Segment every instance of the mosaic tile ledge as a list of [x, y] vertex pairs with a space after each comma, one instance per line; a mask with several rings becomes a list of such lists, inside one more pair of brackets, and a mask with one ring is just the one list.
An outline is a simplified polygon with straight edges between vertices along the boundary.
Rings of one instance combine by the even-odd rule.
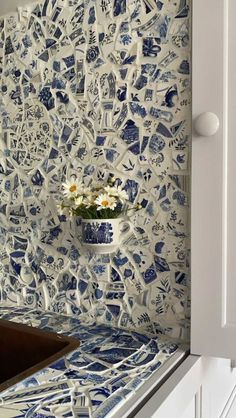
[[16, 385], [1, 394], [0, 399], [0, 417], [15, 418], [29, 417], [34, 418], [67, 418], [71, 417], [82, 418], [94, 418], [113, 417], [115, 413], [165, 362], [180, 349], [178, 344], [162, 336], [153, 338], [135, 332], [131, 332], [93, 323], [85, 317], [81, 316], [80, 319], [56, 314], [51, 312], [44, 312], [38, 309], [32, 310], [25, 308], [0, 306], [0, 318], [68, 335], [79, 338], [81, 342], [80, 348]]

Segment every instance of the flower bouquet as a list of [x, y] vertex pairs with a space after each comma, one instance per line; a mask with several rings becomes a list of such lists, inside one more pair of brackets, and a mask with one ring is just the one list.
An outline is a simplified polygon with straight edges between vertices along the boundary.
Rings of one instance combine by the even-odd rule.
[[131, 228], [130, 222], [124, 218], [130, 210], [136, 211], [142, 207], [139, 205], [132, 205], [129, 201], [129, 197], [126, 191], [119, 185], [115, 185], [110, 182], [104, 185], [91, 185], [87, 186], [82, 182], [75, 178], [62, 184], [63, 190], [65, 197], [63, 201], [58, 205], [59, 213], [69, 216], [77, 216], [82, 218], [82, 240], [83, 244], [98, 253], [105, 253], [110, 252], [116, 249], [120, 242], [120, 223], [125, 221], [129, 226], [129, 232]]

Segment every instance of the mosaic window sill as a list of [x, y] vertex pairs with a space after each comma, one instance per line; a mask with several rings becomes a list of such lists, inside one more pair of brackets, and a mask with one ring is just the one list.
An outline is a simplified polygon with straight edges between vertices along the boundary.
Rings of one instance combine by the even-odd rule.
[[178, 353], [180, 357], [184, 355], [183, 347], [174, 342], [163, 337], [152, 338], [135, 332], [130, 332], [93, 323], [89, 323], [86, 318], [80, 319], [65, 316], [39, 310], [31, 310], [27, 308], [17, 308], [0, 306], [0, 318], [80, 338], [81, 343], [80, 348], [11, 388], [0, 395], [0, 417], [17, 418], [29, 417], [34, 418], [65, 418], [69, 417], [88, 418], [117, 417], [126, 415], [122, 411], [130, 399], [134, 403], [135, 394], [155, 377], [154, 381], [157, 382], [157, 374], [159, 370], [170, 358], [174, 358]]

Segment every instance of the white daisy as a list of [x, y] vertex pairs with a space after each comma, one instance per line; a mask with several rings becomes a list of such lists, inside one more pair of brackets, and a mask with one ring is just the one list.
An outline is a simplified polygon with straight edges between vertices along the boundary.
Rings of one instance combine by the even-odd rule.
[[83, 183], [76, 179], [72, 179], [62, 184], [63, 189], [63, 193], [68, 197], [70, 198], [75, 197], [79, 194], [82, 194], [83, 192]]
[[77, 207], [84, 203], [84, 197], [83, 196], [79, 196], [75, 198], [74, 201], [74, 205]]
[[116, 201], [115, 197], [110, 196], [107, 194], [100, 194], [102, 195], [98, 196], [94, 202], [98, 207], [98, 210], [105, 209], [109, 209], [113, 210], [115, 209], [117, 205], [117, 201]]
[[94, 196], [90, 194], [86, 196], [85, 197], [83, 203], [87, 208], [88, 208], [94, 205], [95, 203]]
[[118, 186], [116, 187], [107, 186], [104, 188], [107, 193], [111, 196], [118, 197], [118, 199], [122, 202], [120, 203], [125, 203], [125, 201], [129, 199], [129, 197], [126, 191], [121, 188], [121, 186]]

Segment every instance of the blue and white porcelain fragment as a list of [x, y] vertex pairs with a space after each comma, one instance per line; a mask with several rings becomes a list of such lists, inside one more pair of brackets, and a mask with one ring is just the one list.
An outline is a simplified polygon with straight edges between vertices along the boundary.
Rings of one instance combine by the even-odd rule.
[[[127, 220], [121, 217], [120, 218], [106, 219], [82, 219], [81, 223], [82, 229], [82, 243], [83, 247], [92, 252], [96, 254], [110, 254], [115, 252], [122, 244], [125, 238], [132, 228], [132, 224]], [[98, 267], [94, 266], [94, 271]], [[125, 226], [126, 230], [125, 232], [123, 228]]]

